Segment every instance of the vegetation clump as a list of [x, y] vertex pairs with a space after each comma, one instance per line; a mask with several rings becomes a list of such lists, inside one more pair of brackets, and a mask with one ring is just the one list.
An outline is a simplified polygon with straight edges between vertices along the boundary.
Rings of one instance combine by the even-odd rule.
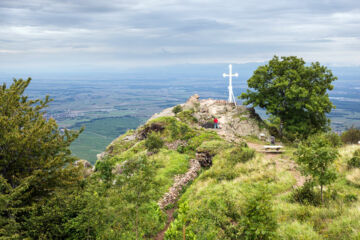
[[354, 144], [358, 143], [359, 140], [360, 142], [360, 129], [356, 128], [353, 125], [352, 127], [341, 134], [341, 138], [344, 143], [349, 144]]
[[233, 164], [240, 163], [238, 162], [244, 163], [250, 160], [255, 156], [255, 152], [254, 150], [247, 147], [238, 147], [236, 148], [230, 152], [228, 159], [232, 164]]
[[183, 111], [177, 114], [177, 117], [182, 121], [186, 123], [197, 123], [198, 121], [198, 119], [192, 114], [194, 114], [194, 110], [187, 110]]
[[276, 230], [278, 226], [276, 219], [275, 213], [272, 207], [271, 200], [271, 195], [265, 184], [260, 184], [255, 186], [255, 190], [246, 197], [246, 200], [241, 221], [241, 227], [243, 231], [241, 235], [245, 239], [262, 239], [266, 240], [271, 239], [276, 239]]
[[181, 105], [179, 105], [175, 106], [172, 110], [172, 112], [176, 115], [181, 112], [183, 111], [183, 109]]
[[320, 194], [316, 193], [314, 190], [314, 185], [311, 181], [307, 181], [302, 187], [297, 188], [293, 191], [291, 195], [291, 199], [293, 202], [297, 202], [306, 205], [312, 205], [317, 206], [321, 204], [321, 198]]
[[347, 163], [348, 168], [360, 168], [360, 149], [359, 149], [355, 151], [352, 157]]
[[150, 151], [156, 152], [159, 151], [159, 150], [162, 146], [163, 148], [164, 142], [158, 134], [154, 132], [151, 132], [147, 137], [145, 141], [145, 147]]
[[336, 177], [336, 173], [332, 165], [338, 156], [338, 150], [332, 146], [332, 144], [328, 138], [326, 134], [320, 134], [309, 137], [310, 138], [300, 143], [299, 147], [295, 153], [295, 159], [300, 166], [302, 173], [307, 176], [311, 176], [313, 182], [320, 185], [321, 199], [323, 203], [323, 187], [335, 181]]

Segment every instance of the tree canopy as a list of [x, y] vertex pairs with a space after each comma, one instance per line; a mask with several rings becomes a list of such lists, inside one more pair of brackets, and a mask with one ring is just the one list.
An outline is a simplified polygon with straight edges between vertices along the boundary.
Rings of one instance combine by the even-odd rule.
[[51, 100], [48, 96], [43, 100], [38, 99], [31, 100], [23, 93], [30, 83], [31, 79], [25, 80], [14, 80], [12, 84], [8, 89], [5, 83], [0, 88], [0, 199], [1, 203], [0, 212], [0, 219], [8, 219], [8, 221], [0, 221], [0, 229], [6, 229], [6, 225], [11, 228], [17, 225], [9, 222], [11, 221], [19, 222], [26, 213], [40, 205], [59, 188], [67, 188], [81, 177], [78, 170], [72, 163], [76, 160], [71, 154], [69, 147], [71, 143], [77, 138], [81, 131], [60, 131], [54, 119], [46, 119], [44, 115], [44, 109]]
[[332, 82], [337, 79], [327, 67], [321, 66], [319, 62], [312, 63], [306, 66], [304, 59], [293, 56], [280, 58], [275, 56], [266, 65], [258, 67], [248, 82], [249, 89], [241, 95], [241, 98], [246, 100], [245, 105], [251, 104], [255, 107], [259, 106], [266, 109], [267, 114], [271, 114], [277, 123], [281, 134], [284, 133], [290, 138], [299, 137], [306, 137], [316, 132], [328, 129], [329, 123], [329, 119], [325, 116], [335, 107], [330, 100], [327, 91], [333, 89]]

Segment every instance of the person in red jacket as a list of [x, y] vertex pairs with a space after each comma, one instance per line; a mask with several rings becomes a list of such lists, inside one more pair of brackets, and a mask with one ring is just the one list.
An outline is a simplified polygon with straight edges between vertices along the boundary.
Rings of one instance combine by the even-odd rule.
[[214, 128], [219, 128], [218, 121], [218, 120], [215, 116], [214, 121]]

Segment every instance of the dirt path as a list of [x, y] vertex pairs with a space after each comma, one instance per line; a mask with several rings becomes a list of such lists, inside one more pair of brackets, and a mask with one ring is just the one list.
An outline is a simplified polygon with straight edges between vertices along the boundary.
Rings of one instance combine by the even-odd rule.
[[264, 158], [269, 160], [273, 160], [275, 161], [275, 165], [277, 170], [283, 169], [290, 172], [294, 177], [296, 180], [294, 187], [298, 187], [303, 186], [306, 180], [306, 178], [299, 172], [297, 164], [292, 160], [278, 153], [268, 153], [264, 152], [263, 145], [255, 143], [249, 142], [247, 142], [247, 143], [249, 147], [254, 149], [258, 152], [264, 154]]
[[174, 222], [174, 218], [173, 216], [175, 209], [173, 208], [171, 209], [166, 210], [167, 218], [168, 216], [167, 222], [163, 230], [156, 235], [156, 237], [154, 237], [154, 240], [163, 240], [165, 235], [165, 233], [170, 225], [173, 220]]

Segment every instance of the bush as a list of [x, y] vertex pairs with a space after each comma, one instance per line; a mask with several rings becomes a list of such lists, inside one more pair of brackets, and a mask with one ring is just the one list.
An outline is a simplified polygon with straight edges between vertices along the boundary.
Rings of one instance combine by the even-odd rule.
[[340, 136], [337, 134], [333, 132], [329, 132], [325, 134], [330, 143], [333, 147], [339, 147], [343, 145], [343, 143]]
[[264, 240], [271, 239], [276, 239], [276, 230], [278, 226], [277, 223], [275, 214], [272, 208], [271, 200], [271, 196], [269, 191], [265, 185], [261, 184], [255, 186], [255, 191], [248, 196], [245, 205], [241, 221], [241, 228], [243, 228], [242, 239], [260, 239]]
[[193, 116], [194, 110], [186, 110], [181, 112], [177, 115], [183, 122], [196, 123], [198, 122], [197, 118], [196, 118]]
[[236, 148], [230, 152], [230, 154], [228, 158], [229, 161], [234, 164], [241, 162], [243, 163], [248, 161], [254, 157], [255, 155], [255, 151], [252, 149], [244, 147], [240, 147], [242, 148]]
[[179, 105], [175, 106], [172, 110], [172, 111], [175, 115], [183, 111], [183, 109], [181, 105]]
[[341, 140], [345, 143], [349, 144], [353, 144], [358, 143], [359, 140], [360, 142], [360, 129], [358, 129], [352, 126], [351, 128], [342, 133], [341, 138]]
[[163, 140], [161, 139], [159, 135], [155, 133], [150, 133], [145, 141], [145, 147], [150, 151], [152, 151], [157, 152], [164, 144]]
[[358, 198], [356, 194], [346, 194], [344, 198], [344, 202], [348, 203], [355, 202], [359, 199]]
[[321, 202], [321, 196], [314, 191], [313, 183], [309, 181], [307, 181], [303, 186], [295, 189], [294, 190], [291, 195], [291, 201], [293, 202], [297, 202], [303, 204], [310, 204], [316, 206], [318, 206]]
[[360, 168], [360, 149], [359, 149], [354, 152], [353, 156], [347, 163], [348, 168]]

